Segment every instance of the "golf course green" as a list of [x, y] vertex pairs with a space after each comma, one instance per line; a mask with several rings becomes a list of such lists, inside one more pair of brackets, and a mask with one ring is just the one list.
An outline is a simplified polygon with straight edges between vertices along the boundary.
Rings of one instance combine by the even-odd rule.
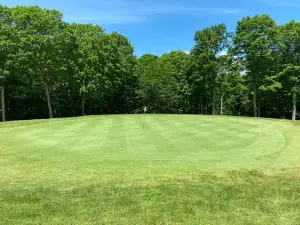
[[285, 120], [189, 115], [110, 115], [63, 119], [10, 122], [0, 124], [0, 224], [299, 224], [300, 218], [300, 135], [300, 124]]

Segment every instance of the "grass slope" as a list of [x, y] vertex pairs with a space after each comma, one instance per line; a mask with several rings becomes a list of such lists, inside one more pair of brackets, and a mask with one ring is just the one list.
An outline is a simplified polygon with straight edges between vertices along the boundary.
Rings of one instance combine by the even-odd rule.
[[287, 121], [230, 117], [195, 116], [189, 115], [135, 115], [131, 116], [106, 116], [38, 121], [0, 123], [0, 223], [5, 224], [226, 224], [300, 224], [300, 180], [298, 167], [300, 160], [300, 130], [297, 124]]

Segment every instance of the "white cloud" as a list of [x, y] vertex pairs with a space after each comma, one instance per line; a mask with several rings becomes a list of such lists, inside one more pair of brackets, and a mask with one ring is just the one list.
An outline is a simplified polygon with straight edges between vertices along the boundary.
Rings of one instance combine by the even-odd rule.
[[166, 6], [162, 5], [157, 7], [152, 7], [142, 6], [139, 11], [140, 12], [147, 14], [173, 14], [190, 15], [194, 13], [199, 13], [199, 12], [207, 14], [237, 14], [242, 12], [242, 10], [238, 9], [226, 8], [222, 8], [202, 7], [195, 7], [180, 5]]
[[171, 15], [169, 14], [178, 15], [193, 16], [197, 17], [200, 15], [220, 15], [237, 14], [243, 12], [240, 9], [226, 8], [196, 7], [191, 5], [165, 4], [161, 4], [157, 3], [147, 4], [142, 1], [130, 2], [125, 3], [125, 1], [121, 0], [107, 0], [105, 1], [101, 1], [101, 9], [90, 9], [82, 11], [76, 12], [76, 15], [66, 13], [65, 18], [66, 22], [83, 22], [85, 23], [90, 22], [94, 23], [95, 22], [102, 24], [119, 24], [140, 23], [148, 21], [155, 16], [160, 15]]
[[64, 17], [67, 22], [98, 23], [102, 25], [115, 24], [122, 24], [141, 23], [149, 21], [159, 15], [180, 15], [196, 17], [211, 15], [223, 15], [238, 14], [244, 11], [242, 10], [234, 8], [220, 7], [201, 7], [201, 1], [197, 4], [187, 1], [184, 3], [177, 3], [170, 0], [148, 0], [150, 1], [140, 0], [85, 0], [83, 5], [80, 1], [64, 0], [55, 0], [51, 1], [47, 0], [0, 0], [1, 4], [7, 4], [11, 6], [18, 5], [37, 5], [48, 8], [50, 6], [59, 9], [64, 13]]
[[290, 1], [282, 0], [258, 0], [259, 2], [263, 2], [268, 4], [271, 5], [281, 7], [299, 8], [300, 8], [300, 4], [298, 0], [297, 1], [289, 0]]
[[146, 18], [141, 16], [121, 15], [116, 15], [104, 13], [100, 14], [102, 15], [88, 15], [86, 16], [82, 15], [76, 16], [68, 15], [64, 16], [64, 20], [68, 22], [87, 23], [92, 23], [99, 22], [102, 24], [108, 25], [113, 24], [120, 24], [139, 23], [147, 20], [146, 19]]
[[187, 54], [190, 54], [190, 51], [183, 51]]
[[276, 5], [278, 6], [289, 7], [296, 8], [300, 8], [300, 4], [286, 3], [280, 3]]

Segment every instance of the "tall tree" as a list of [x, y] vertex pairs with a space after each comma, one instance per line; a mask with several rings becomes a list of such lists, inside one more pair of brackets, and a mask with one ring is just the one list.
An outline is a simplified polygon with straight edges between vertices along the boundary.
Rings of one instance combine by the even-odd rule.
[[49, 118], [53, 118], [53, 113], [50, 94], [50, 86], [51, 82], [56, 76], [58, 71], [62, 69], [62, 63], [63, 57], [61, 47], [59, 40], [63, 37], [59, 35], [64, 27], [64, 23], [62, 21], [62, 14], [56, 10], [52, 10], [42, 9], [36, 6], [28, 7], [23, 7], [19, 6], [12, 9], [12, 13], [15, 27], [18, 30], [22, 37], [22, 51], [20, 54], [26, 55], [27, 59], [27, 73], [32, 75], [34, 79], [40, 79], [44, 86], [47, 102], [49, 114]]
[[219, 68], [218, 73], [216, 78], [216, 82], [218, 87], [220, 98], [220, 115], [223, 115], [224, 103], [225, 103], [224, 98], [225, 98], [230, 86], [229, 77], [231, 73], [230, 68], [230, 63], [229, 65], [230, 59], [227, 55], [223, 55], [218, 58], [219, 64]]
[[156, 86], [156, 77], [158, 73], [159, 69], [158, 70], [159, 64], [159, 57], [150, 54], [146, 54], [144, 55], [138, 59], [138, 69], [139, 83], [138, 96], [140, 100], [141, 104], [141, 106], [145, 106], [146, 105], [149, 109], [154, 111], [156, 108], [156, 104], [158, 97], [158, 86]]
[[248, 82], [251, 87], [253, 95], [253, 111], [254, 117], [260, 116], [260, 100], [262, 92], [259, 88], [265, 84], [267, 77], [272, 76], [276, 73], [276, 58], [279, 46], [279, 37], [274, 20], [268, 15], [257, 15], [253, 17], [246, 17], [239, 21], [237, 27], [236, 34], [233, 39], [234, 47], [233, 46], [235, 56], [245, 63], [245, 65], [247, 72], [247, 76]]
[[140, 78], [139, 95], [141, 99], [143, 105], [147, 106], [151, 112], [162, 113], [177, 113], [180, 111], [178, 106], [179, 98], [179, 93], [178, 88], [174, 74], [172, 71], [174, 69], [171, 64], [167, 63], [166, 64], [162, 63], [158, 57], [150, 54], [146, 54], [139, 59], [138, 66], [138, 70]]
[[194, 40], [195, 40], [196, 44], [193, 49], [192, 52], [198, 68], [197, 69], [198, 73], [202, 74], [203, 79], [211, 91], [212, 101], [212, 114], [215, 115], [216, 111], [216, 95], [217, 91], [216, 80], [219, 68], [218, 59], [219, 54], [224, 51], [228, 48], [228, 39], [229, 35], [224, 24], [213, 26], [196, 32]]
[[292, 96], [292, 120], [296, 120], [297, 114], [297, 98], [300, 92], [300, 23], [293, 21], [283, 26], [279, 27], [282, 39], [282, 52], [281, 50], [282, 56], [282, 71], [278, 74], [280, 74], [281, 78], [284, 88], [289, 96]]
[[134, 49], [129, 40], [124, 36], [116, 32], [112, 32], [114, 33], [107, 35], [108, 43], [104, 45], [104, 53], [100, 59], [105, 62], [105, 73], [107, 88], [110, 100], [110, 104], [109, 105], [113, 113], [118, 113], [122, 112], [124, 107], [127, 107], [131, 104], [126, 96], [126, 95], [131, 96], [134, 98], [134, 94], [136, 90], [137, 83], [136, 79], [137, 79], [136, 72], [137, 66], [137, 62], [136, 58], [134, 54]]
[[248, 104], [248, 93], [249, 91], [246, 85], [242, 70], [243, 68], [239, 62], [235, 60], [233, 56], [229, 53], [218, 58], [219, 62], [219, 71], [218, 75], [216, 79], [217, 83], [220, 101], [220, 116], [224, 113], [234, 115], [237, 111], [241, 111], [241, 109], [237, 110], [237, 106], [241, 108]]
[[12, 12], [10, 8], [0, 5], [0, 74], [1, 94], [2, 116], [2, 122], [6, 121], [6, 117], [5, 96], [5, 86], [9, 75], [13, 75], [12, 74], [17, 62], [17, 58], [15, 57], [17, 46], [16, 48], [17, 42], [17, 38], [16, 31], [13, 26]]
[[101, 46], [101, 40], [104, 35], [103, 29], [101, 27], [88, 24], [72, 24], [67, 26], [64, 33], [67, 35], [71, 35], [73, 42], [71, 48], [75, 49], [74, 55], [70, 58], [71, 70], [74, 73], [75, 79], [78, 83], [79, 88], [79, 92], [82, 97], [81, 102], [81, 113], [83, 117], [85, 114], [85, 104], [86, 98], [93, 96], [95, 93], [103, 83], [101, 80], [102, 76], [100, 73], [100, 67], [101, 63], [98, 56], [99, 46]]
[[191, 94], [190, 86], [188, 82], [188, 73], [190, 60], [190, 56], [184, 52], [180, 51], [173, 51], [170, 53], [165, 54], [159, 59], [161, 66], [168, 67], [170, 74], [170, 79], [174, 80], [177, 87], [178, 93], [177, 92], [178, 98], [178, 111], [187, 113], [188, 111], [188, 99]]

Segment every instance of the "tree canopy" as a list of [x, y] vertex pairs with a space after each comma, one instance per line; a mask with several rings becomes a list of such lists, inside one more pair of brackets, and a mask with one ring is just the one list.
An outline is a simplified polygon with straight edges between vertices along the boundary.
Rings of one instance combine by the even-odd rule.
[[259, 15], [241, 18], [234, 31], [229, 32], [224, 24], [216, 25], [196, 31], [194, 38], [195, 44], [189, 54], [176, 50], [157, 56], [149, 53], [137, 58], [134, 53], [134, 48], [127, 37], [115, 32], [107, 33], [99, 25], [85, 24], [69, 24], [63, 21], [63, 14], [56, 10], [43, 9], [37, 6], [19, 6], [11, 8], [0, 5], [0, 75], [2, 120], [34, 119], [112, 113], [140, 113], [145, 105], [150, 113], [167, 113], [216, 114], [299, 119], [297, 110], [300, 87], [300, 23], [292, 21], [284, 25], [277, 25], [269, 15]]

